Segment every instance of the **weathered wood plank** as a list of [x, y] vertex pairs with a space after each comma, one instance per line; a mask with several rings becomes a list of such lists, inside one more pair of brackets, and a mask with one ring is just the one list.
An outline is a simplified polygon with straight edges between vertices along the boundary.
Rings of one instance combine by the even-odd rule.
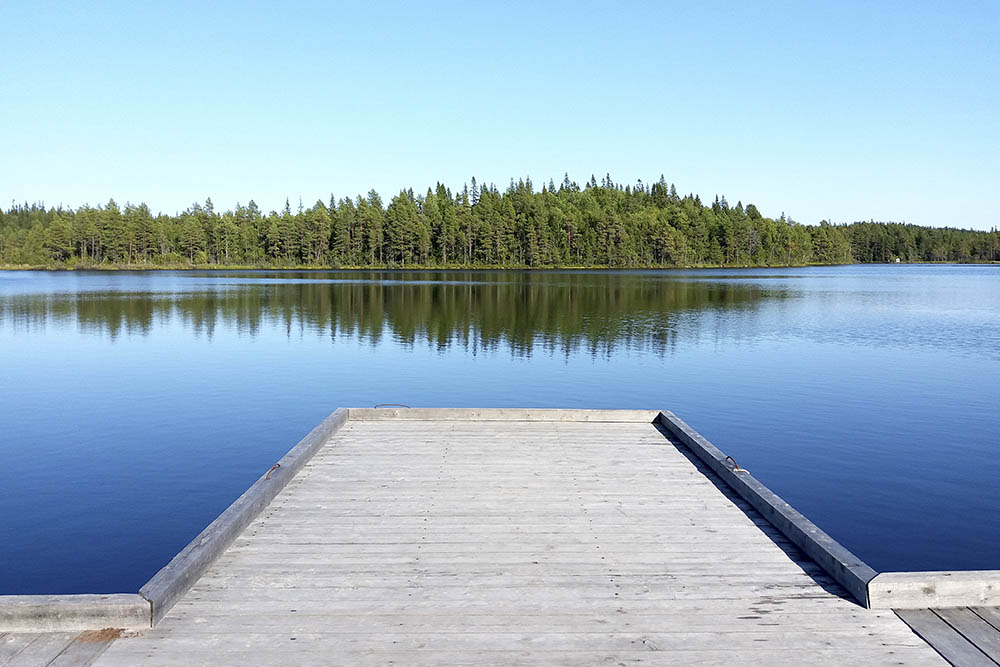
[[544, 596], [553, 603], [564, 603], [582, 600], [638, 599], [653, 600], [754, 600], [769, 597], [787, 599], [813, 599], [839, 593], [836, 589], [828, 592], [810, 583], [778, 583], [731, 585], [726, 581], [711, 585], [703, 583], [684, 585], [665, 583], [657, 585], [630, 582], [586, 585], [581, 583], [566, 582], [561, 585], [542, 585], [528, 580], [507, 586], [456, 585], [452, 586], [438, 585], [432, 588], [425, 588], [414, 585], [382, 586], [372, 585], [356, 585], [348, 589], [341, 581], [332, 586], [316, 580], [297, 582], [283, 582], [264, 577], [248, 580], [241, 578], [215, 580], [201, 584], [201, 590], [207, 592], [226, 591], [233, 596], [246, 589], [283, 591], [288, 599], [297, 598], [297, 594], [288, 592], [307, 589], [330, 600], [368, 600], [376, 606], [382, 601], [399, 597], [415, 600], [438, 601], [458, 601], [478, 595], [503, 603], [520, 600], [530, 591], [532, 595]]
[[0, 666], [5, 665], [18, 653], [37, 638], [38, 634], [28, 633], [5, 633], [0, 636]]
[[181, 633], [191, 622], [197, 625], [195, 632], [269, 632], [284, 629], [293, 629], [318, 633], [362, 633], [375, 630], [382, 632], [532, 632], [537, 631], [595, 633], [620, 631], [641, 632], [697, 632], [724, 622], [727, 632], [777, 632], [782, 627], [793, 627], [803, 632], [851, 631], [861, 628], [877, 632], [881, 640], [919, 642], [905, 624], [897, 623], [901, 629], [886, 630], [888, 619], [878, 616], [871, 618], [846, 615], [831, 623], [823, 622], [829, 614], [813, 613], [799, 614], [793, 613], [767, 616], [745, 612], [681, 615], [673, 613], [626, 615], [609, 610], [601, 610], [599, 615], [576, 614], [560, 616], [507, 614], [451, 615], [431, 613], [422, 618], [409, 613], [375, 615], [371, 614], [357, 615], [315, 612], [308, 609], [286, 608], [280, 611], [263, 611], [252, 615], [227, 606], [213, 615], [177, 611], [167, 616], [157, 628], [175, 628]]
[[972, 607], [971, 609], [1000, 632], [1000, 607]]
[[114, 631], [94, 631], [83, 633], [77, 637], [50, 663], [45, 667], [89, 667], [110, 647], [117, 637], [118, 633]]
[[969, 608], [947, 608], [945, 609], [933, 609], [934, 612], [979, 649], [993, 660], [1000, 664], [1000, 631]]
[[896, 609], [896, 614], [922, 638], [952, 664], [964, 667], [996, 667], [996, 663], [932, 611], [928, 609]]
[[73, 640], [80, 633], [45, 633], [36, 635], [26, 646], [10, 658], [4, 667], [35, 667], [47, 665], [59, 655]]
[[[339, 651], [378, 651], [390, 646], [397, 651], [437, 650], [441, 651], [514, 650], [518, 647], [530, 648], [537, 647], [549, 651], [585, 650], [611, 653], [638, 649], [651, 643], [664, 651], [683, 650], [687, 651], [710, 650], [720, 647], [720, 635], [716, 629], [698, 631], [666, 632], [522, 632], [475, 632], [423, 631], [415, 633], [362, 631], [353, 633], [299, 632], [290, 629], [282, 634], [295, 636], [298, 641], [314, 643], [335, 641]], [[817, 650], [831, 647], [831, 643], [845, 646], [870, 639], [870, 632], [855, 630], [843, 631], [751, 631], [727, 634], [724, 639], [727, 650], [748, 652], [768, 646], [788, 650]], [[149, 636], [148, 644], [169, 645], [179, 650], [211, 650], [224, 651], [236, 641], [244, 648], [272, 646], [275, 641], [275, 632], [249, 632], [234, 628], [230, 633], [198, 632], [196, 623], [159, 628]], [[891, 644], [895, 647], [920, 648], [925, 644], [910, 632], [908, 636], [892, 636], [873, 646], [880, 648]], [[116, 644], [136, 644], [137, 640], [127, 640]], [[114, 652], [114, 645], [107, 655]]]
[[[324, 591], [306, 588], [290, 589], [227, 589], [203, 590], [199, 587], [192, 590], [163, 622], [176, 614], [212, 614], [215, 610], [228, 609], [237, 615], [260, 609], [262, 613], [293, 609], [314, 609], [325, 614], [340, 613], [361, 617], [376, 614], [409, 614], [419, 617], [455, 614], [486, 615], [594, 614], [640, 616], [670, 613], [691, 616], [719, 614], [732, 614], [750, 616], [762, 615], [767, 616], [780, 612], [802, 617], [814, 614], [828, 615], [835, 619], [868, 612], [853, 603], [832, 595], [791, 597], [776, 595], [764, 595], [754, 599], [735, 597], [712, 599], [701, 598], [662, 600], [643, 598], [628, 599], [606, 595], [598, 598], [575, 598], [572, 605], [540, 597], [526, 600], [524, 596], [503, 601], [487, 596], [468, 596], [451, 600], [437, 598], [421, 599], [384, 597], [374, 609], [370, 600], [360, 599], [335, 600], [328, 597]], [[895, 619], [890, 611], [871, 612], [871, 619]], [[892, 622], [890, 626], [903, 628], [902, 622]]]
[[110, 627], [133, 630], [150, 627], [150, 606], [148, 601], [136, 594], [87, 595], [82, 594], [61, 596], [41, 595], [22, 595], [0, 596], [0, 628], [10, 632], [58, 632], [91, 630]]
[[[927, 648], [882, 648], [878, 651], [843, 649], [798, 650], [781, 648], [757, 647], [752, 651], [716, 647], [710, 650], [678, 650], [666, 652], [651, 644], [642, 644], [636, 648], [626, 651], [605, 652], [586, 650], [547, 651], [534, 646], [523, 646], [507, 651], [397, 650], [390, 646], [369, 652], [337, 650], [335, 664], [362, 667], [405, 665], [409, 667], [508, 667], [513, 664], [523, 667], [577, 667], [596, 664], [649, 666], [654, 665], [683, 665], [687, 667], [716, 667], [723, 665], [774, 667], [801, 667], [805, 665], [862, 665], [869, 667], [881, 665], [938, 666], [946, 664]], [[116, 664], [135, 666], [154, 664], [160, 667], [190, 667], [197, 665], [216, 667], [243, 667], [247, 665], [285, 665], [293, 651], [296, 667], [330, 667], [331, 653], [329, 642], [321, 641], [313, 643], [282, 637], [269, 646], [247, 649], [237, 646], [221, 655], [219, 650], [193, 647], [185, 654], [157, 652], [136, 647], [116, 655]]]
[[[714, 574], [706, 564], [659, 569], [651, 567], [642, 569], [622, 567], [605, 561], [574, 570], [572, 565], [540, 563], [519, 568], [484, 565], [456, 569], [443, 565], [396, 567], [390, 566], [381, 571], [376, 568], [366, 570], [330, 569], [320, 563], [295, 563], [287, 567], [276, 564], [227, 566], [226, 575], [205, 583], [209, 585], [223, 585], [234, 578], [245, 579], [261, 589], [286, 586], [297, 581], [321, 588], [328, 588], [349, 585], [356, 589], [363, 588], [393, 589], [402, 586], [464, 586], [474, 582], [485, 587], [518, 587], [530, 582], [539, 587], [588, 586], [600, 587], [612, 577], [619, 586], [645, 586], [650, 593], [665, 584], [677, 589], [704, 585], [707, 597], [718, 587], [735, 589], [742, 587], [771, 586], [775, 588], [797, 586], [842, 590], [832, 578], [814, 572], [790, 573], [775, 566], [761, 571], [747, 565], [735, 566]], [[303, 579], [294, 579], [299, 571]]]
[[869, 595], [872, 607], [900, 609], [918, 609], [934, 607], [955, 607], [1000, 605], [1000, 571], [956, 571], [952, 572], [881, 572], [869, 582]]
[[[636, 563], [614, 558], [610, 561], [597, 551], [590, 562], [579, 559], [570, 561], [541, 558], [534, 561], [497, 563], [493, 557], [470, 562], [457, 562], [453, 560], [436, 560], [417, 557], [407, 562], [335, 562], [312, 555], [293, 557], [285, 554], [263, 557], [256, 553], [245, 559], [232, 555], [220, 560], [220, 567], [226, 567], [229, 572], [238, 573], [242, 570], [271, 575], [281, 571], [295, 572], [300, 569], [350, 577], [368, 576], [399, 577], [439, 575], [453, 577], [478, 577], [488, 574], [499, 574], [504, 577], [535, 576], [543, 572], [548, 576], [599, 576], [612, 572], [623, 576], [656, 578], [669, 577], [675, 581], [679, 576], [750, 577], [758, 574], [761, 581], [768, 580], [770, 574], [788, 574], [788, 563], [784, 561], [728, 563], [706, 560], [690, 561], [683, 563], [654, 562]], [[820, 567], [804, 564], [802, 568], [803, 575], [833, 582]]]
[[[444, 536], [432, 539], [428, 534], [375, 536], [371, 539], [347, 539], [343, 536], [318, 536], [295, 534], [275, 534], [259, 529], [256, 535], [248, 535], [237, 545], [233, 547], [234, 551], [254, 550], [299, 551], [306, 549], [320, 553], [345, 551], [358, 554], [371, 553], [407, 554], [418, 548], [420, 552], [461, 553], [480, 550], [492, 553], [529, 553], [539, 551], [550, 553], [584, 552], [595, 549], [623, 550], [625, 545], [600, 540], [600, 536], [589, 534], [563, 541], [554, 540], [551, 534], [522, 535], [515, 543], [495, 537], [475, 540], [475, 536]], [[678, 556], [711, 558], [714, 554], [731, 555], [754, 553], [754, 545], [742, 544], [723, 535], [703, 538], [711, 550], [702, 553], [692, 550], [691, 543], [701, 540], [677, 540], [669, 543], [649, 537], [636, 538], [634, 553], [654, 553], [669, 557]], [[778, 551], [767, 551], [765, 557], [779, 558], [782, 554], [793, 559], [801, 559], [799, 552], [789, 541], [777, 541]]]
[[434, 615], [422, 618], [409, 615], [373, 615], [317, 614], [301, 608], [293, 612], [286, 609], [284, 613], [226, 614], [207, 615], [182, 613], [169, 615], [158, 627], [164, 633], [226, 634], [265, 633], [281, 630], [306, 634], [428, 633], [493, 633], [502, 634], [523, 633], [603, 633], [616, 632], [652, 634], [704, 633], [706, 628], [725, 627], [727, 633], [741, 633], [759, 637], [782, 636], [781, 627], [795, 627], [797, 632], [818, 634], [835, 633], [859, 634], [879, 630], [881, 641], [900, 645], [920, 646], [920, 640], [902, 623], [897, 631], [885, 631], [881, 617], [848, 616], [829, 622], [825, 615], [815, 614], [800, 618], [796, 614], [764, 615], [707, 614], [689, 615], [670, 614], [631, 616], [622, 614], [549, 616], [543, 615], [522, 616], [502, 614], [473, 616], [459, 615]]
[[512, 422], [641, 422], [650, 423], [657, 417], [658, 410], [598, 410], [483, 408], [350, 408], [350, 420], [355, 421], [373, 421], [377, 420], [408, 421], [412, 420], [437, 422], [462, 421], [487, 422], [491, 421]]

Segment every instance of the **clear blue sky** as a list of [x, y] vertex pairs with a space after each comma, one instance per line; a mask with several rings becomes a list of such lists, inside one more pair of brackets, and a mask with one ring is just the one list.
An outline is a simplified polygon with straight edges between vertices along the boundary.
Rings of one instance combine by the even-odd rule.
[[253, 198], [265, 210], [302, 199], [304, 203], [376, 189], [386, 196], [410, 185], [420, 192], [439, 180], [457, 188], [471, 176], [504, 187], [511, 177], [529, 176], [538, 184], [567, 172], [579, 183], [609, 171], [618, 182], [650, 181], [662, 173], [682, 191], [755, 203], [768, 216], [784, 212], [802, 222], [870, 219], [982, 228], [1000, 225], [996, 195], [1000, 170], [1000, 2], [886, 2], [688, 3], [475, 3], [334, 3], [140, 2], [70, 3], [5, 0], [0, 8], [0, 203], [43, 200], [49, 205], [145, 201], [154, 209], [173, 213], [209, 196], [220, 210]]

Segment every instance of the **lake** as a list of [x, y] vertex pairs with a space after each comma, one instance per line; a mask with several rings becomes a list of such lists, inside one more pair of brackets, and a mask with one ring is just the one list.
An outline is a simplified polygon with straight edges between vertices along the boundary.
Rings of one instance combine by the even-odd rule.
[[378, 403], [466, 407], [663, 408], [673, 411], [877, 570], [1000, 569], [1000, 266], [869, 265], [757, 270], [636, 271], [250, 272], [0, 272], [0, 508], [2, 515], [0, 594], [135, 591], [319, 421], [338, 406], [370, 406]]

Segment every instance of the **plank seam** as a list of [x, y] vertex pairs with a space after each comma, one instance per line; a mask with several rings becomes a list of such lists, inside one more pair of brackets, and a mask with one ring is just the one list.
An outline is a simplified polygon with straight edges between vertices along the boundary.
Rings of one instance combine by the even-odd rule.
[[914, 610], [900, 610], [895, 609], [891, 610], [910, 628], [910, 630], [942, 657], [946, 662], [952, 665], [957, 664], [952, 660], [941, 650], [922, 632], [909, 621], [906, 617], [906, 611], [916, 612], [923, 611], [931, 612], [932, 618], [936, 618], [938, 622], [944, 624], [945, 628], [953, 632], [976, 651], [981, 656], [990, 663], [996, 664], [994, 661], [973, 643], [968, 640], [965, 636], [958, 632], [949, 624], [932, 610], [928, 609]]
[[[937, 608], [931, 608], [930, 611], [956, 633], [977, 649], [989, 660], [995, 664], [999, 664], [984, 650], [980, 647], [974, 638], [970, 636], [957, 625], [948, 620], [948, 618], [942, 615]], [[981, 618], [979, 614], [970, 609], [968, 610], [977, 618]], [[993, 626], [987, 620], [987, 624], [992, 628]], [[961, 609], [965, 607], [960, 607], [956, 609]]]
[[63, 655], [76, 640], [80, 635], [76, 635], [61, 649], [57, 653], [53, 658], [46, 663], [47, 666], [53, 663], [62, 655]]
[[1000, 634], [1000, 623], [994, 621], [980, 613], [978, 609], [974, 607], [969, 607], [970, 611], [972, 611], [976, 616], [980, 618], [993, 628]]

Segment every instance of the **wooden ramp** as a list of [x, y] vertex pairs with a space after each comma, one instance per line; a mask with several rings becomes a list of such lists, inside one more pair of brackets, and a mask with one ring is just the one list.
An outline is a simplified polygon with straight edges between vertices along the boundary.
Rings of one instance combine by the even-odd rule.
[[630, 421], [565, 421], [554, 412], [551, 420], [421, 419], [418, 413], [385, 420], [353, 412], [344, 424], [155, 627], [142, 636], [117, 641], [93, 663], [101, 666], [194, 665], [679, 665], [944, 664], [941, 658], [890, 611], [866, 610], [661, 427], [641, 414]]

